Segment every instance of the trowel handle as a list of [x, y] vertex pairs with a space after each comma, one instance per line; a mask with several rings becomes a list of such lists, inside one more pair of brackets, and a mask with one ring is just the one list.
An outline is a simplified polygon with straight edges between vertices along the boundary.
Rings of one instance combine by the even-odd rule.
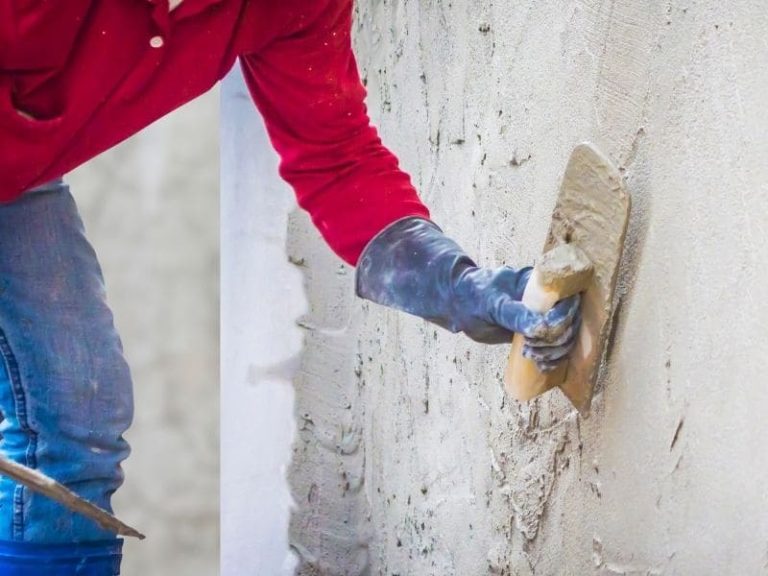
[[[543, 314], [550, 310], [558, 301], [576, 294], [586, 289], [592, 274], [592, 267], [582, 252], [571, 245], [561, 245], [547, 253], [540, 263], [535, 266], [532, 272], [522, 298], [522, 303], [531, 310]], [[535, 362], [521, 355], [526, 338], [520, 334], [515, 334], [505, 376], [505, 384], [508, 393], [518, 400], [528, 400], [543, 393], [564, 381], [568, 362], [565, 358], [554, 371], [544, 373], [539, 370]]]

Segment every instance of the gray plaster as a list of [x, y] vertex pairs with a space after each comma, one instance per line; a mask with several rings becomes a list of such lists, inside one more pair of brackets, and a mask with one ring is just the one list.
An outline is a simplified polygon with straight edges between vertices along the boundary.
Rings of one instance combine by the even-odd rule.
[[436, 329], [420, 320], [353, 300], [351, 277], [322, 246], [303, 215], [291, 219], [288, 252], [305, 274], [311, 309], [303, 324], [308, 337], [296, 386], [298, 434], [289, 476], [296, 504], [290, 535], [303, 560], [301, 574], [471, 575], [758, 574], [768, 571], [768, 493], [765, 488], [768, 396], [762, 361], [768, 349], [768, 305], [762, 295], [768, 252], [768, 138], [767, 12], [762, 2], [643, 2], [630, 0], [508, 3], [474, 0], [435, 2], [359, 0], [355, 36], [360, 65], [368, 86], [370, 112], [442, 227], [483, 264], [528, 265], [540, 252], [568, 153], [579, 140], [596, 140], [621, 168], [634, 199], [614, 339], [589, 420], [582, 420], [557, 392], [525, 405], [509, 400], [502, 391], [501, 378], [508, 347], [489, 348]]

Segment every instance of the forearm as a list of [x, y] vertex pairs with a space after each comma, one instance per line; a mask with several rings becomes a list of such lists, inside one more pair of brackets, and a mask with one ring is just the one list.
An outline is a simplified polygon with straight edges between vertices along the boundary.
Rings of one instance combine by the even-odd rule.
[[259, 54], [245, 55], [242, 60], [244, 73], [253, 98], [261, 112], [272, 142], [281, 159], [280, 174], [293, 187], [300, 205], [309, 212], [316, 226], [330, 246], [347, 262], [354, 265], [363, 249], [373, 236], [393, 222], [407, 216], [429, 217], [429, 212], [420, 200], [407, 174], [400, 169], [396, 157], [382, 143], [368, 116], [364, 102], [365, 90], [360, 80], [351, 44], [352, 0], [335, 0], [318, 3], [311, 19], [296, 21]]

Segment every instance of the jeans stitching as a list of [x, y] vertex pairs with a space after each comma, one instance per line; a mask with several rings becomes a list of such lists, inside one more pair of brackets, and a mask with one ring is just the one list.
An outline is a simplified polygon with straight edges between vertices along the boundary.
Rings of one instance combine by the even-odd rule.
[[[37, 443], [37, 433], [29, 427], [26, 398], [17, 361], [4, 331], [0, 327], [0, 354], [4, 359], [13, 393], [17, 419], [21, 428], [26, 434], [28, 441], [24, 463], [28, 468], [37, 469], [36, 453]], [[15, 488], [13, 502], [13, 536], [15, 540], [23, 540], [24, 530], [24, 499], [26, 487], [19, 483]]]

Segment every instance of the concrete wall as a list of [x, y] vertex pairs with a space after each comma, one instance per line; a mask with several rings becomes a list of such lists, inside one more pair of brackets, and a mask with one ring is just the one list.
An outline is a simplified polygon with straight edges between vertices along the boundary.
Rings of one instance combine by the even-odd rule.
[[[760, 288], [768, 279], [768, 163], [768, 67], [768, 14], [762, 1], [641, 2], [632, 0], [505, 3], [477, 0], [437, 2], [358, 0], [356, 44], [373, 118], [432, 209], [435, 220], [484, 265], [527, 265], [539, 255], [565, 161], [575, 143], [593, 139], [623, 168], [634, 204], [619, 293], [620, 303], [613, 344], [590, 419], [580, 419], [557, 392], [525, 405], [507, 399], [500, 385], [508, 347], [486, 348], [407, 316], [353, 300], [351, 272], [329, 253], [302, 214], [293, 214], [288, 228], [287, 254], [304, 274], [310, 309], [301, 322], [306, 340], [295, 382], [296, 439], [288, 477], [295, 502], [290, 537], [302, 574], [461, 575], [541, 575], [768, 574], [768, 494], [765, 490], [768, 394], [762, 360], [768, 350], [768, 308]], [[275, 181], [274, 167], [265, 167], [262, 182]], [[285, 502], [273, 504], [281, 518], [287, 514]]]
[[126, 484], [116, 495], [115, 506], [119, 516], [148, 534], [144, 542], [126, 542], [123, 575], [172, 574], [211, 576], [218, 573], [219, 462], [218, 357], [219, 308], [218, 271], [218, 205], [219, 201], [218, 94], [216, 90], [190, 104], [69, 175], [68, 180], [79, 205], [91, 241], [101, 260], [108, 292], [134, 378], [136, 419], [127, 437], [134, 451], [125, 464]]

